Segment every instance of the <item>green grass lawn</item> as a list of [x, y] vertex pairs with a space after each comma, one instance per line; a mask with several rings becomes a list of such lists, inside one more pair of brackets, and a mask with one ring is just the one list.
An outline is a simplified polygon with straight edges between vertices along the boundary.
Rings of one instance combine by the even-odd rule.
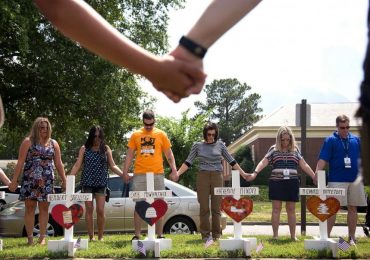
[[[271, 223], [272, 202], [266, 202], [254, 201], [253, 206], [253, 210], [251, 214], [247, 218], [242, 221], [244, 222], [266, 222]], [[337, 214], [336, 224], [346, 224], [347, 211], [341, 209]], [[307, 210], [306, 217], [306, 223], [318, 223], [318, 219], [315, 217]], [[285, 208], [285, 203], [283, 203], [281, 215], [281, 223], [287, 223], [287, 216]], [[296, 209], [297, 223], [301, 222], [301, 210], [300, 203], [296, 203]], [[359, 217], [358, 224], [361, 224], [365, 222], [365, 213], [358, 213]]]
[[[245, 257], [242, 250], [232, 251], [223, 251], [219, 249], [219, 241], [205, 249], [199, 235], [168, 235], [167, 238], [172, 238], [172, 249], [161, 251], [161, 258], [220, 258]], [[253, 250], [252, 258], [309, 258], [313, 259], [322, 258], [331, 258], [331, 251], [326, 251], [304, 250], [304, 239], [309, 237], [299, 237], [300, 241], [296, 242], [292, 242], [288, 237], [282, 237], [278, 240], [272, 240], [267, 236], [257, 236], [258, 242], [262, 241], [265, 247], [258, 254]], [[113, 235], [106, 235], [104, 242], [95, 242], [89, 243], [89, 250], [77, 250], [75, 257], [78, 258], [143, 258], [140, 254], [132, 249], [131, 240], [132, 234], [117, 234]], [[26, 238], [3, 238], [4, 249], [0, 253], [0, 259], [21, 259], [32, 258], [45, 259], [68, 258], [66, 252], [62, 253], [52, 253], [47, 251], [47, 246], [36, 245], [31, 247], [26, 245]], [[339, 251], [338, 258], [361, 258], [363, 259], [370, 258], [369, 238], [360, 238], [356, 248], [352, 247], [346, 252]], [[154, 258], [153, 252], [149, 252], [145, 258]], [[61, 238], [52, 238], [56, 240]]]

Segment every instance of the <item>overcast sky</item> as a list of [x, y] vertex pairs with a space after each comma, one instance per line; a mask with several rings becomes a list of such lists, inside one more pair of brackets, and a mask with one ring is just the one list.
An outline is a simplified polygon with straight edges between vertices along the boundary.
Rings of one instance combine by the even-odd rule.
[[[240, 82], [245, 83], [252, 87], [252, 92], [262, 95], [260, 106], [263, 110], [263, 114], [267, 114], [286, 104], [300, 103], [303, 98], [309, 103], [356, 102], [359, 95], [359, 87], [362, 77], [362, 65], [365, 52], [367, 31], [366, 24], [368, 0], [264, 0], [249, 14], [214, 44], [209, 50], [204, 60], [205, 70], [208, 75], [206, 84], [211, 83], [214, 79], [231, 78], [237, 78]], [[175, 47], [180, 37], [188, 31], [201, 14], [210, 1], [201, 0], [188, 0], [184, 9], [171, 12], [171, 18], [169, 22], [169, 32], [171, 49]], [[193, 103], [197, 100], [204, 100], [206, 95], [193, 96], [175, 104], [168, 100], [165, 96], [154, 91], [149, 82], [143, 82], [142, 86], [147, 91], [158, 98], [156, 109], [157, 114], [179, 118], [182, 112], [189, 108], [195, 113]]]

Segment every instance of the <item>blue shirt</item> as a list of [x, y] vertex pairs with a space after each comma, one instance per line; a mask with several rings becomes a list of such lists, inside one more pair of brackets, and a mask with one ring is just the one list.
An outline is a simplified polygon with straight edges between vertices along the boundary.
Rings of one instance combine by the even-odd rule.
[[[342, 139], [338, 134], [336, 130], [332, 135], [326, 138], [320, 152], [319, 158], [329, 163], [329, 175], [328, 182], [353, 182], [356, 178], [358, 174], [358, 160], [360, 157], [360, 138], [350, 133], [349, 133], [347, 139]], [[351, 161], [351, 168], [345, 168], [344, 158], [348, 156]]]

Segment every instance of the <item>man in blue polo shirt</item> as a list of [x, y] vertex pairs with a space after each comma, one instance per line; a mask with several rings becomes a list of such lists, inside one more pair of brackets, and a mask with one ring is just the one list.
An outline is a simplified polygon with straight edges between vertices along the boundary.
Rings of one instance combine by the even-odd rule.
[[[340, 196], [336, 197], [340, 202], [341, 206], [347, 206], [348, 210], [347, 219], [349, 242], [354, 245], [356, 241], [355, 234], [358, 216], [357, 213], [357, 206], [366, 206], [366, 201], [363, 183], [361, 178], [359, 178], [360, 142], [359, 138], [349, 132], [349, 118], [345, 115], [339, 115], [336, 119], [337, 130], [330, 136], [326, 138], [320, 152], [319, 159], [316, 168], [316, 172], [324, 169], [327, 163], [329, 164], [328, 187], [333, 188], [342, 188], [346, 190], [346, 196]], [[329, 235], [335, 223], [336, 217], [335, 215], [328, 219], [328, 231]]]

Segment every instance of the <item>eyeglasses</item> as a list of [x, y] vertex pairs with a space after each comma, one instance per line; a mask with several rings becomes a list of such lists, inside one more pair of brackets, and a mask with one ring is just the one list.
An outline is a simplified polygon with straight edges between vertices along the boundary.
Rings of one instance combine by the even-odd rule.
[[347, 127], [338, 127], [342, 130], [347, 129], [350, 129], [350, 126], [345, 126]]
[[150, 127], [154, 125], [155, 122], [151, 123], [147, 124], [149, 123], [142, 122], [144, 123], [144, 126]]
[[207, 133], [207, 136], [211, 136], [215, 137], [217, 135], [214, 133]]
[[100, 138], [102, 136], [98, 135], [93, 136], [96, 138]]
[[39, 128], [43, 130], [46, 129], [46, 130], [50, 127], [46, 126], [40, 126]]
[[284, 141], [289, 141], [289, 143], [291, 139], [289, 138], [283, 138], [281, 139], [282, 143]]

